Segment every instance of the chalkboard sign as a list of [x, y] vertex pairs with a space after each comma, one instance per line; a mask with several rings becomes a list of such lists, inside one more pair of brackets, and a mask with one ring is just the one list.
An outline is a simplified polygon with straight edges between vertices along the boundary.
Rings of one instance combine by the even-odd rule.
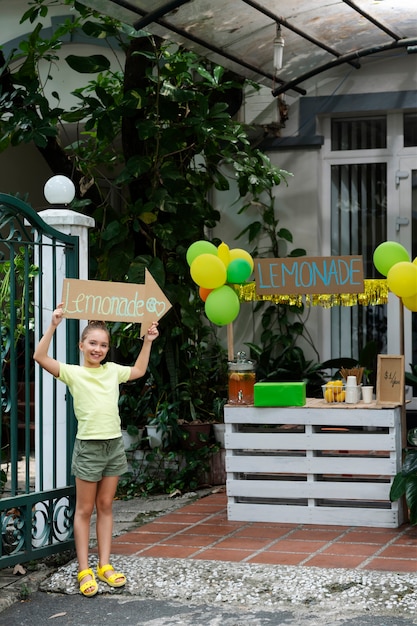
[[404, 355], [378, 355], [377, 370], [376, 399], [378, 403], [387, 404], [404, 405], [405, 382]]

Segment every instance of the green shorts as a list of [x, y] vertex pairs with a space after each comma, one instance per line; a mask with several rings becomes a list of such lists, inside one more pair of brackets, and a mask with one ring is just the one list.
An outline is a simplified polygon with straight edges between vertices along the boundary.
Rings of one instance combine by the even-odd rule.
[[76, 439], [73, 451], [71, 468], [73, 475], [83, 480], [93, 482], [97, 482], [106, 476], [120, 476], [128, 471], [127, 460], [122, 437], [114, 439], [100, 440], [84, 440]]

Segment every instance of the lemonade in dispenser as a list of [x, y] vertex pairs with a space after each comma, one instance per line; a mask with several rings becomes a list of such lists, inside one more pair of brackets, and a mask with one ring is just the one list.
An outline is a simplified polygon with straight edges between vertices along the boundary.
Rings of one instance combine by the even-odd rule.
[[245, 352], [238, 352], [236, 361], [228, 361], [228, 387], [229, 395], [228, 400], [229, 404], [253, 405], [254, 401], [254, 388], [256, 375], [255, 372], [255, 362], [247, 359]]

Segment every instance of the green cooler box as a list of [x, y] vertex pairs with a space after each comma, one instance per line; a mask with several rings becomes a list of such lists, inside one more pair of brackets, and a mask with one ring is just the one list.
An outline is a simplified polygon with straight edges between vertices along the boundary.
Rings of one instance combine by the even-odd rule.
[[254, 406], [262, 407], [304, 406], [306, 403], [306, 382], [259, 382], [254, 384]]

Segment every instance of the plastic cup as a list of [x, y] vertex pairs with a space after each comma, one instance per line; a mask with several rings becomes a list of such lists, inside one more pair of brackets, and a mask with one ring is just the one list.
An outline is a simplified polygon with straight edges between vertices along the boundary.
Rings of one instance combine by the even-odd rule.
[[362, 386], [362, 399], [364, 403], [368, 404], [372, 402], [373, 398], [373, 387], [371, 386]]

